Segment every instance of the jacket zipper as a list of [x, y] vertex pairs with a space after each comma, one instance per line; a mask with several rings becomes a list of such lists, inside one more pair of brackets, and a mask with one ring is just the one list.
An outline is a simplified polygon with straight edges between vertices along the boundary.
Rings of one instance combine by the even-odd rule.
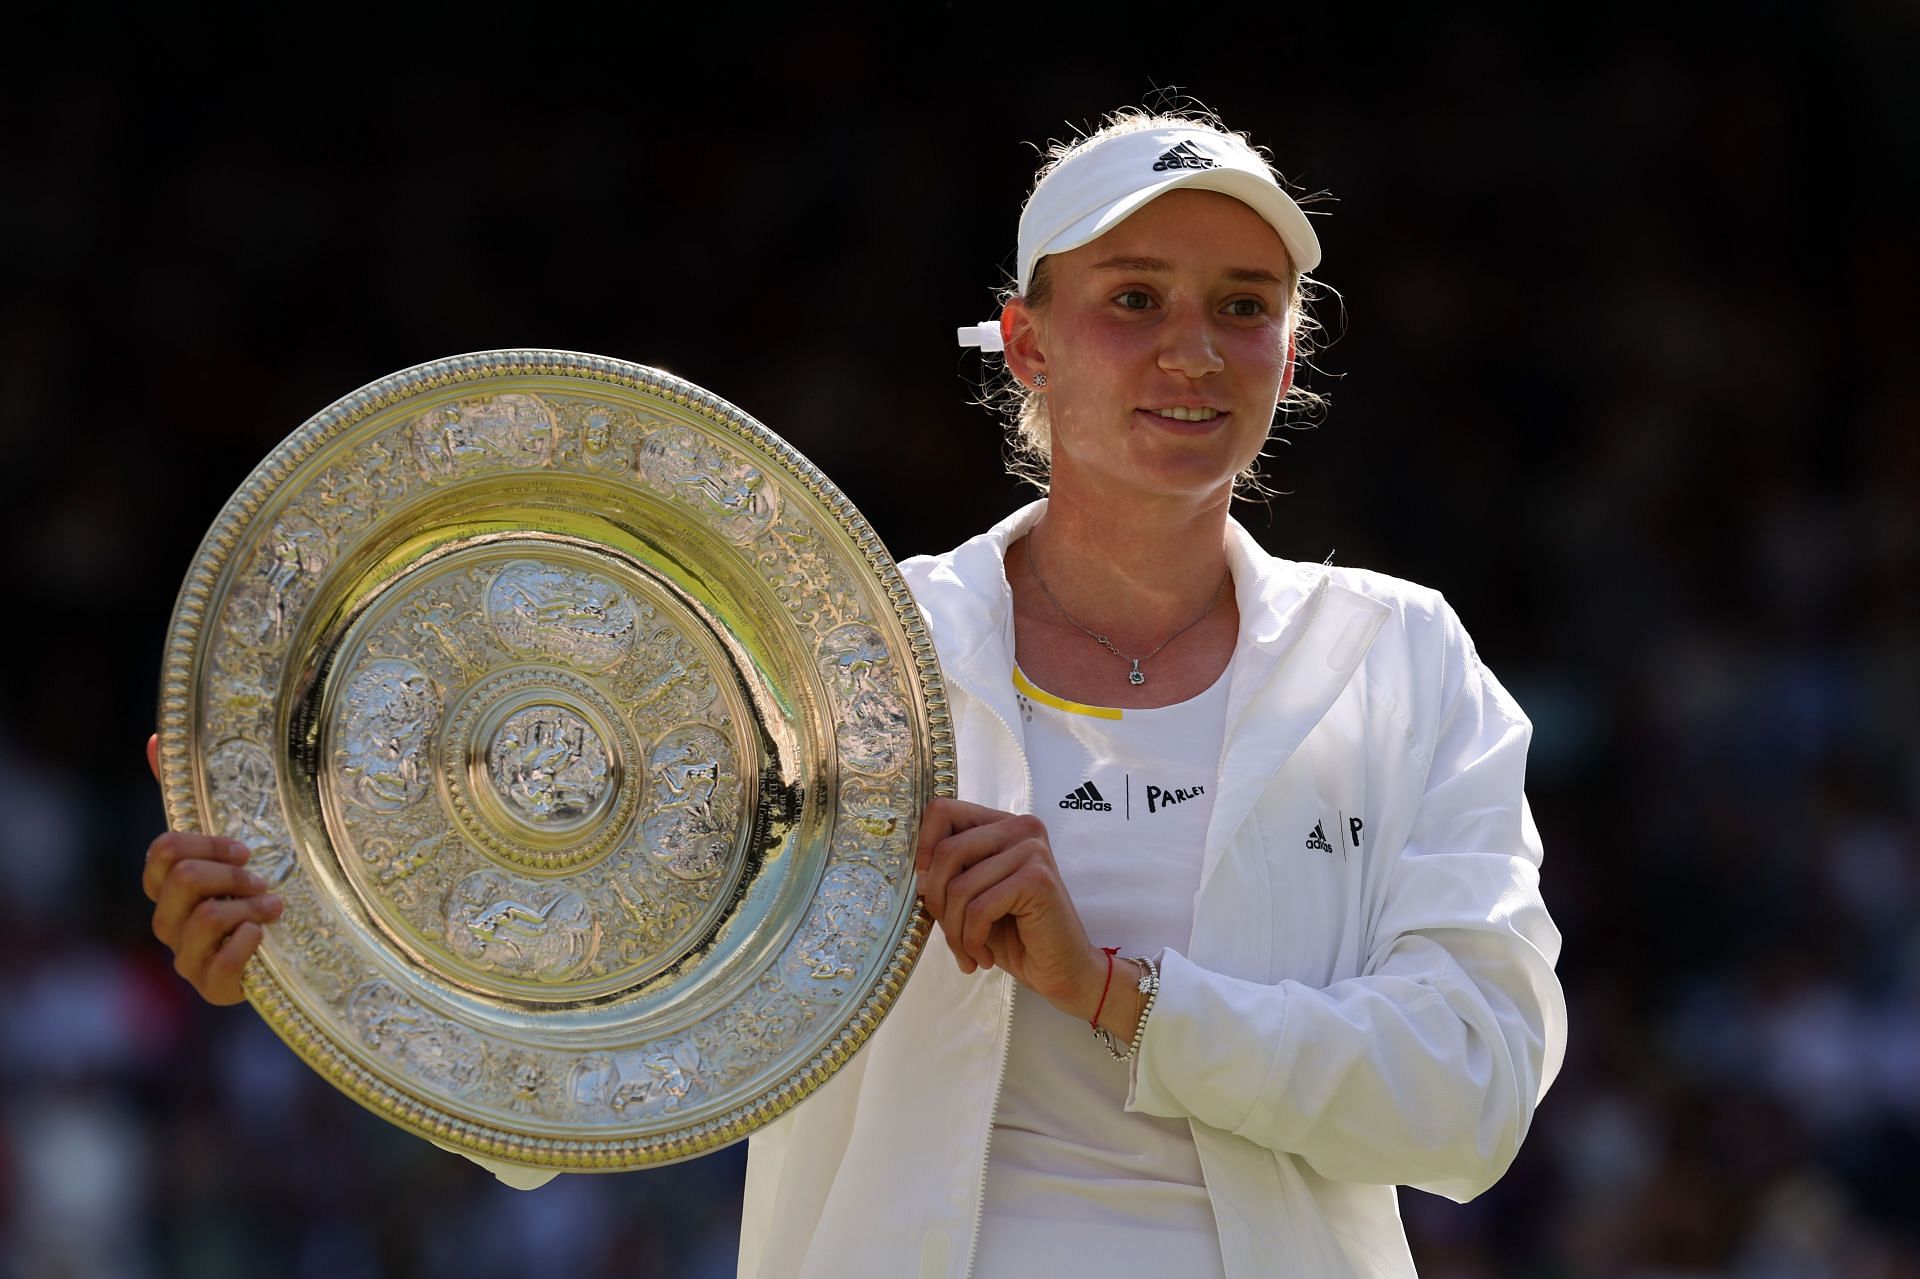
[[[962, 1279], [971, 1279], [977, 1259], [978, 1241], [984, 1209], [984, 1198], [990, 1160], [992, 1134], [1008, 1062], [1017, 981], [1002, 973], [1006, 986], [1000, 1048], [979, 1167], [967, 1262]], [[1021, 762], [1025, 779], [1021, 808], [1030, 810], [1032, 806], [1032, 785], [1031, 768], [1019, 733], [1000, 711], [967, 682], [955, 676], [954, 682], [990, 712], [1007, 733]]]
[[990, 1161], [992, 1135], [998, 1104], [1003, 1088], [1009, 1054], [1014, 1002], [1017, 992], [1017, 981], [1005, 976], [1007, 993], [1004, 1003], [1004, 1016], [1001, 1047], [982, 1149], [973, 1215], [968, 1258], [962, 1279], [971, 1279], [976, 1262], [979, 1236], [984, 1210], [984, 1197]]

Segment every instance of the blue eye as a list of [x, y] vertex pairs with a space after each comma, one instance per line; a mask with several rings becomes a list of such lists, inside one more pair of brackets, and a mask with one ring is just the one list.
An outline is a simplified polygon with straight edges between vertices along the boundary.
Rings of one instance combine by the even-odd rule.
[[1237, 317], [1252, 318], [1266, 313], [1266, 305], [1261, 299], [1251, 297], [1235, 298], [1227, 304], [1229, 313]]
[[1115, 297], [1114, 301], [1124, 309], [1133, 310], [1144, 310], [1151, 306], [1152, 300], [1145, 290], [1131, 289], [1122, 292]]

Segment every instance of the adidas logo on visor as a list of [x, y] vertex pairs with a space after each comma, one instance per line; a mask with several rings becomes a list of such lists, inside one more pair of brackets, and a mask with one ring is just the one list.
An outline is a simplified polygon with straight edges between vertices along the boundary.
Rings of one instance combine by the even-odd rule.
[[1190, 142], [1183, 141], [1159, 157], [1152, 167], [1154, 173], [1182, 169], [1208, 169], [1219, 167], [1218, 162], [1204, 154]]
[[1112, 807], [1089, 780], [1060, 801], [1058, 805], [1061, 809], [1110, 812]]

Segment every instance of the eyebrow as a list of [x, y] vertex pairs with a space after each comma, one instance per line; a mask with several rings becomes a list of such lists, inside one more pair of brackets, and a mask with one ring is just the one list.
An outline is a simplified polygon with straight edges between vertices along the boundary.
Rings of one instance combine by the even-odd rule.
[[[1172, 270], [1171, 264], [1163, 259], [1135, 256], [1117, 256], [1095, 263], [1092, 269], [1098, 271], [1135, 272], [1164, 272]], [[1259, 268], [1233, 267], [1224, 272], [1227, 279], [1237, 283], [1282, 285], [1286, 282], [1271, 271]]]
[[1095, 263], [1093, 270], [1130, 271], [1167, 271], [1171, 269], [1171, 264], [1164, 260], [1150, 257], [1126, 256], [1118, 256]]

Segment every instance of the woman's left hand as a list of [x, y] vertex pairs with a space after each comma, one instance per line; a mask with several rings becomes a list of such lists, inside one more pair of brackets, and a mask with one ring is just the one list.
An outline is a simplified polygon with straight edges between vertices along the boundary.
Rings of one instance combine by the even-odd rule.
[[964, 973], [997, 966], [1062, 1010], [1082, 1019], [1090, 1018], [1105, 982], [1106, 956], [1091, 944], [1058, 872], [1045, 826], [1036, 816], [1011, 814], [955, 799], [935, 798], [923, 813], [916, 855], [919, 891]]

